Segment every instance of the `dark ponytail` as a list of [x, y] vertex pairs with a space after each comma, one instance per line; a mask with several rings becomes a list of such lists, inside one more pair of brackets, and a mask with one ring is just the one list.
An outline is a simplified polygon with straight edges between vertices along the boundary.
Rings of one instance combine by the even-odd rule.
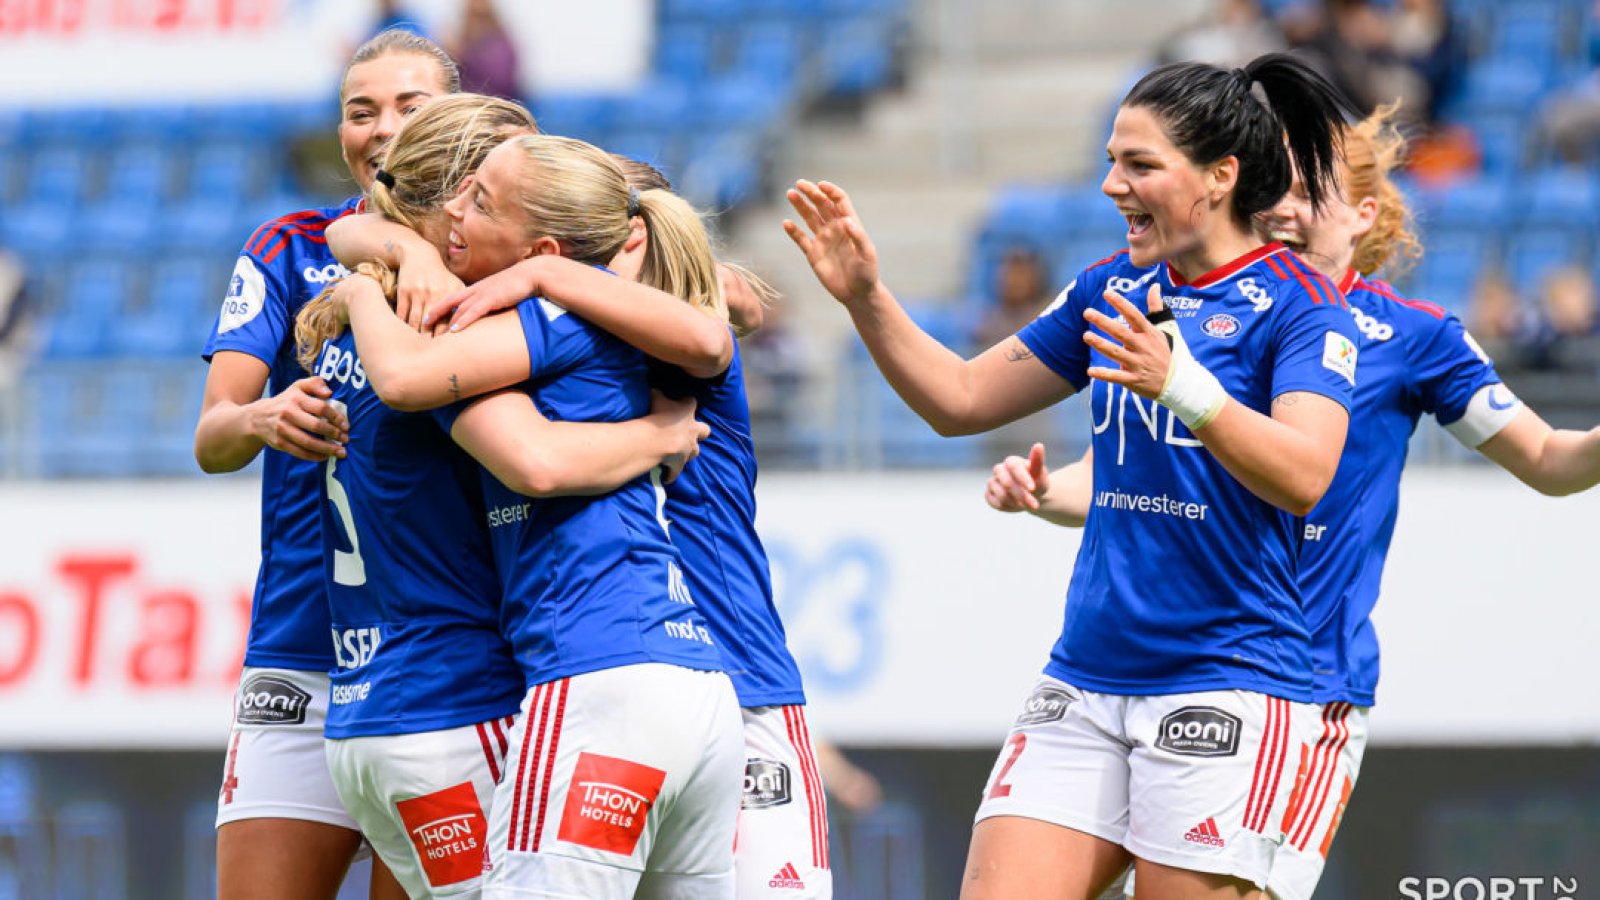
[[[1335, 183], [1341, 128], [1347, 116], [1356, 112], [1352, 104], [1320, 74], [1288, 54], [1274, 53], [1260, 56], [1241, 69], [1225, 70], [1201, 62], [1174, 63], [1158, 68], [1141, 79], [1123, 100], [1122, 106], [1148, 108], [1159, 118], [1169, 139], [1191, 162], [1204, 166], [1234, 155], [1239, 161], [1239, 175], [1232, 199], [1232, 213], [1239, 224], [1247, 227], [1255, 214], [1273, 207], [1288, 190], [1292, 182], [1291, 157], [1302, 176], [1313, 210], [1321, 210], [1329, 185]], [[1264, 104], [1254, 92], [1257, 85], [1267, 100]]]

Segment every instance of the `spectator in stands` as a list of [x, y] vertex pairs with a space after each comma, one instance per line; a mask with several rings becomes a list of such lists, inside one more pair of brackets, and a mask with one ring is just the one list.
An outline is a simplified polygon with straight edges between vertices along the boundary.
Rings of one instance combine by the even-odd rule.
[[460, 66], [464, 90], [516, 100], [520, 95], [518, 48], [501, 19], [492, 0], [467, 0], [460, 29], [448, 49]]
[[1452, 92], [1462, 73], [1465, 49], [1459, 33], [1455, 28], [1444, 0], [1401, 0], [1391, 17], [1391, 45], [1398, 57], [1413, 69], [1426, 85], [1428, 102], [1425, 109], [1418, 109], [1430, 123], [1436, 120], [1442, 103]]
[[1290, 27], [1289, 31], [1303, 57], [1337, 86], [1366, 113], [1381, 104], [1401, 100], [1403, 110], [1422, 112], [1429, 108], [1428, 83], [1397, 52], [1394, 42], [1394, 25], [1386, 12], [1368, 0], [1326, 0], [1319, 15]]
[[1006, 252], [997, 271], [994, 288], [994, 303], [986, 308], [974, 331], [972, 345], [978, 348], [986, 348], [1014, 334], [1031, 321], [1044, 309], [1050, 298], [1049, 271], [1038, 251], [1030, 246], [1016, 245]]
[[1530, 330], [1530, 323], [1514, 286], [1504, 272], [1493, 269], [1484, 273], [1474, 286], [1466, 323], [1469, 331], [1502, 370], [1517, 370], [1525, 367], [1526, 363], [1521, 347]]
[[26, 273], [19, 259], [8, 251], [0, 247], [0, 409], [5, 408], [4, 395], [13, 386], [30, 350], [28, 322], [31, 310], [26, 285]]
[[793, 443], [791, 439], [794, 426], [805, 418], [802, 400], [815, 356], [802, 331], [790, 326], [781, 303], [764, 306], [760, 328], [741, 339], [746, 392], [754, 434], [760, 447], [763, 462], [787, 458]]
[[431, 37], [427, 30], [417, 18], [404, 10], [399, 0], [379, 0], [377, 14], [368, 36], [369, 38], [391, 29], [397, 29], [407, 31], [422, 37]]
[[1540, 149], [1568, 163], [1579, 164], [1600, 159], [1600, 65], [1568, 88], [1554, 95], [1541, 109], [1534, 127], [1536, 143]]
[[1555, 370], [1594, 371], [1599, 360], [1597, 330], [1600, 318], [1597, 314], [1596, 288], [1593, 278], [1580, 266], [1564, 266], [1549, 272], [1541, 282], [1536, 322], [1528, 343], [1528, 353], [1532, 367]]
[[1160, 63], [1188, 60], [1201, 61], [1229, 68], [1241, 66], [1260, 55], [1286, 48], [1287, 42], [1282, 29], [1265, 15], [1259, 0], [1220, 0], [1205, 18], [1186, 27], [1166, 39], [1157, 54]]

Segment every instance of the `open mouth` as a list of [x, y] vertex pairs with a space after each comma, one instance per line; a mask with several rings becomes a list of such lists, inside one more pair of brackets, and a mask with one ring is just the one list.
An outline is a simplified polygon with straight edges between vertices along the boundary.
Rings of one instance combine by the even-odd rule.
[[447, 239], [447, 249], [450, 255], [454, 256], [464, 252], [466, 248], [466, 244], [454, 230], [450, 230]]
[[1136, 237], [1147, 233], [1153, 226], [1153, 217], [1147, 213], [1125, 209], [1121, 211], [1128, 223], [1129, 227], [1128, 233], [1130, 237]]
[[1272, 231], [1271, 235], [1272, 239], [1282, 243], [1298, 255], [1304, 251], [1307, 245], [1303, 236], [1296, 233], [1284, 231]]

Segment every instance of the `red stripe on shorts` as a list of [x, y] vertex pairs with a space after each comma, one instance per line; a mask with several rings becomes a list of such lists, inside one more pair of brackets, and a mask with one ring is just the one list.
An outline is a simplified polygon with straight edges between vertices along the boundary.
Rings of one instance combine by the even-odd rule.
[[[534, 688], [528, 714], [522, 748], [519, 757], [517, 777], [515, 782], [514, 799], [512, 806], [507, 850], [516, 850], [518, 846], [518, 830], [519, 822], [523, 821], [523, 795], [524, 787], [529, 781], [528, 765], [529, 759], [529, 749], [533, 742], [533, 736], [529, 729], [535, 720], [535, 713], [542, 700], [544, 685], [539, 685]], [[537, 758], [537, 752], [533, 755]]]
[[496, 784], [500, 779], [499, 767], [493, 746], [483, 723], [477, 723], [475, 726], [492, 779]]
[[827, 824], [820, 775], [817, 770], [808, 729], [804, 719], [803, 709], [798, 706], [784, 706], [783, 710], [790, 740], [799, 762], [807, 793], [814, 866], [826, 870], [829, 866]]
[[1276, 733], [1280, 729], [1274, 697], [1266, 697], [1266, 719], [1256, 755], [1256, 760], [1249, 794], [1243, 820], [1243, 824], [1246, 829], [1255, 830], [1254, 822], [1258, 816], [1257, 810], [1260, 805], [1260, 796], [1265, 787], [1266, 781], [1264, 774], [1270, 766], [1270, 758], [1276, 751]]
[[1347, 703], [1341, 703], [1337, 716], [1336, 726], [1338, 733], [1337, 740], [1331, 751], [1328, 768], [1328, 777], [1323, 785], [1314, 811], [1305, 821], [1304, 835], [1297, 844], [1298, 849], [1304, 851], [1309, 843], [1313, 830], [1314, 823], [1320, 818], [1334, 783], [1339, 760], [1349, 739], [1349, 727], [1348, 716], [1352, 706]]
[[539, 812], [533, 838], [532, 851], [538, 852], [547, 809], [551, 780], [556, 761], [570, 679], [560, 679], [559, 684], [559, 696], [556, 701], [554, 719], [550, 743], [545, 758], [539, 805]]
[[1273, 809], [1282, 779], [1283, 770], [1288, 766], [1288, 751], [1291, 740], [1293, 716], [1292, 706], [1289, 701], [1279, 698], [1273, 698], [1279, 707], [1280, 726], [1276, 751], [1276, 759], [1272, 767], [1272, 782], [1259, 813], [1259, 820], [1255, 828], [1258, 833], [1264, 832]]
[[1336, 768], [1338, 736], [1340, 729], [1338, 721], [1345, 704], [1336, 702], [1325, 706], [1323, 717], [1323, 733], [1318, 742], [1313, 762], [1309, 786], [1305, 795], [1299, 819], [1291, 833], [1287, 838], [1290, 843], [1300, 843], [1303, 834], [1308, 834], [1315, 819], [1314, 809], [1319, 807], [1312, 799], [1323, 794], [1332, 780], [1332, 772]]

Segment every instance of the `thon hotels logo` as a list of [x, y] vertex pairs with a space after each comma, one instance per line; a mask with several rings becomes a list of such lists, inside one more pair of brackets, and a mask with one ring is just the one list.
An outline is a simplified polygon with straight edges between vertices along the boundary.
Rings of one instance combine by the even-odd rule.
[[627, 856], [632, 854], [643, 831], [648, 813], [658, 795], [666, 775], [663, 771], [626, 760], [584, 752], [579, 757], [567, 791], [567, 797], [558, 834], [559, 840]]
[[1213, 707], [1184, 707], [1162, 718], [1156, 746], [1171, 753], [1188, 756], [1205, 757], [1233, 756], [1237, 753], [1241, 720], [1237, 717]]
[[479, 876], [487, 869], [487, 823], [472, 783], [468, 781], [427, 795], [397, 802], [396, 807], [432, 887], [456, 884]]

